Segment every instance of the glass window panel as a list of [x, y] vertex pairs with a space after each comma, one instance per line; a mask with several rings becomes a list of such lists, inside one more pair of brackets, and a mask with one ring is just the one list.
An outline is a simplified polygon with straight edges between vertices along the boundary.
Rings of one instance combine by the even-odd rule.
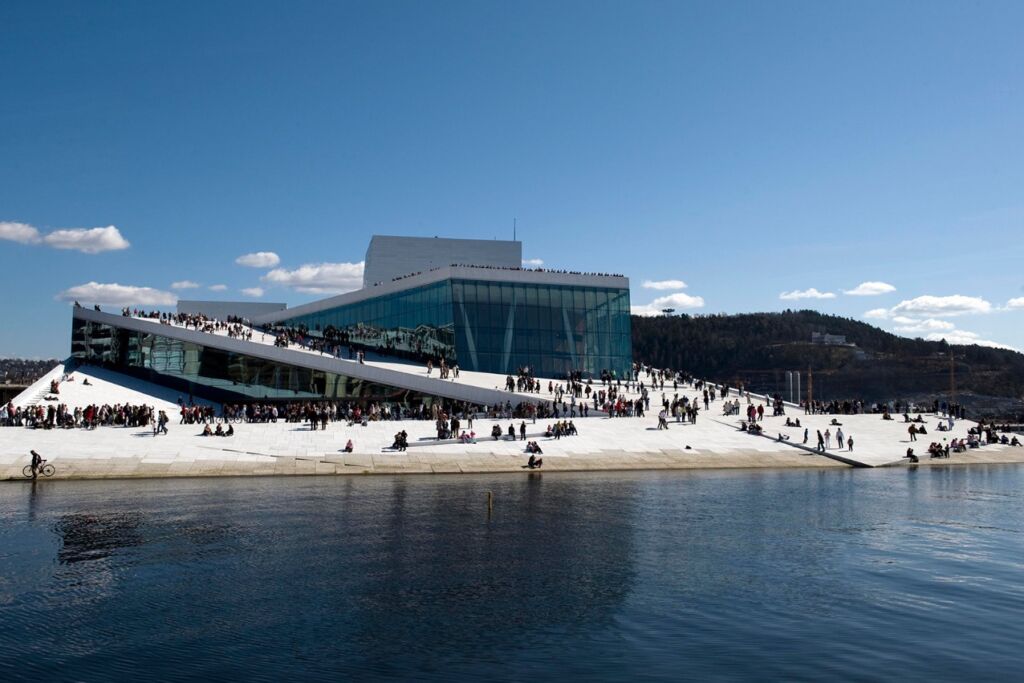
[[548, 287], [548, 301], [547, 306], [550, 308], [556, 309], [561, 307], [561, 289], [554, 287]]

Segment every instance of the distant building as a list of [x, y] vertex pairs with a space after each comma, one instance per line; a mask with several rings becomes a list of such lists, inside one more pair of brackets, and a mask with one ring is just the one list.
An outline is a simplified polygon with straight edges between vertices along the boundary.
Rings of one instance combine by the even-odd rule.
[[826, 333], [812, 332], [811, 339], [811, 343], [823, 345], [848, 345], [845, 335], [835, 335]]

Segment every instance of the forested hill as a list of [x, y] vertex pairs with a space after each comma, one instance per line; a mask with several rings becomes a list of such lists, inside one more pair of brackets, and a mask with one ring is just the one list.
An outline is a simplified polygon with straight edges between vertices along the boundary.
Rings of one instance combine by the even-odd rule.
[[[730, 382], [741, 381], [758, 390], [785, 391], [785, 371], [802, 371], [806, 387], [806, 370], [813, 369], [814, 397], [823, 399], [853, 397], [882, 400], [932, 394], [947, 394], [950, 387], [950, 346], [943, 341], [935, 342], [901, 337], [856, 320], [807, 310], [776, 313], [632, 318], [633, 358], [658, 367], [682, 368], [701, 377]], [[957, 390], [991, 396], [1020, 398], [1024, 393], [1024, 355], [1012, 351], [976, 346], [952, 346]], [[823, 345], [810, 343], [813, 332], [845, 336], [850, 345]]]

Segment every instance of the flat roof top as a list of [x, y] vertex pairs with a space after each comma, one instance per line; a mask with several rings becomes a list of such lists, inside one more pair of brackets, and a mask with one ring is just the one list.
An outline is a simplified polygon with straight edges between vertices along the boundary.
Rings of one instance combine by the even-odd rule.
[[365, 255], [363, 286], [367, 287], [389, 281], [397, 277], [402, 277], [410, 273], [427, 271], [454, 263], [463, 263], [494, 267], [517, 268], [522, 265], [522, 243], [517, 241], [430, 237], [418, 237], [373, 235]]

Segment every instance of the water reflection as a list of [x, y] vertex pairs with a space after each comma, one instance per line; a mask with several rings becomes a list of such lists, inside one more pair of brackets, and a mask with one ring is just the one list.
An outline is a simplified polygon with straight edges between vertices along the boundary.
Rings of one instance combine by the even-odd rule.
[[[408, 477], [66, 482], [0, 487], [0, 666], [5, 678], [107, 680], [111, 678], [304, 680], [373, 679], [586, 679], [720, 677], [724, 662], [735, 677], [782, 679], [924, 677], [1008, 678], [1024, 664], [1018, 647], [1024, 591], [1020, 584], [1023, 467], [930, 470], [569, 474], [490, 477]], [[487, 515], [486, 491], [495, 492], [494, 513]]]
[[141, 545], [143, 541], [139, 528], [143, 518], [139, 513], [125, 512], [115, 513], [74, 513], [61, 516], [54, 526], [54, 532], [61, 541], [57, 559], [60, 564], [73, 564], [79, 562], [100, 560], [108, 557], [117, 550]]
[[[354, 631], [346, 635], [372, 651], [374, 662], [392, 665], [436, 647], [438, 638], [529, 647], [540, 629], [607, 626], [633, 586], [636, 487], [626, 482], [612, 494], [602, 487], [549, 486], [543, 475], [495, 486], [495, 513], [487, 519], [484, 488], [456, 487], [424, 500], [406, 480], [396, 480], [391, 490], [391, 504], [384, 514], [380, 540], [360, 565], [366, 576], [362, 599], [355, 604]], [[477, 509], [465, 512], [461, 499], [471, 495]]]

